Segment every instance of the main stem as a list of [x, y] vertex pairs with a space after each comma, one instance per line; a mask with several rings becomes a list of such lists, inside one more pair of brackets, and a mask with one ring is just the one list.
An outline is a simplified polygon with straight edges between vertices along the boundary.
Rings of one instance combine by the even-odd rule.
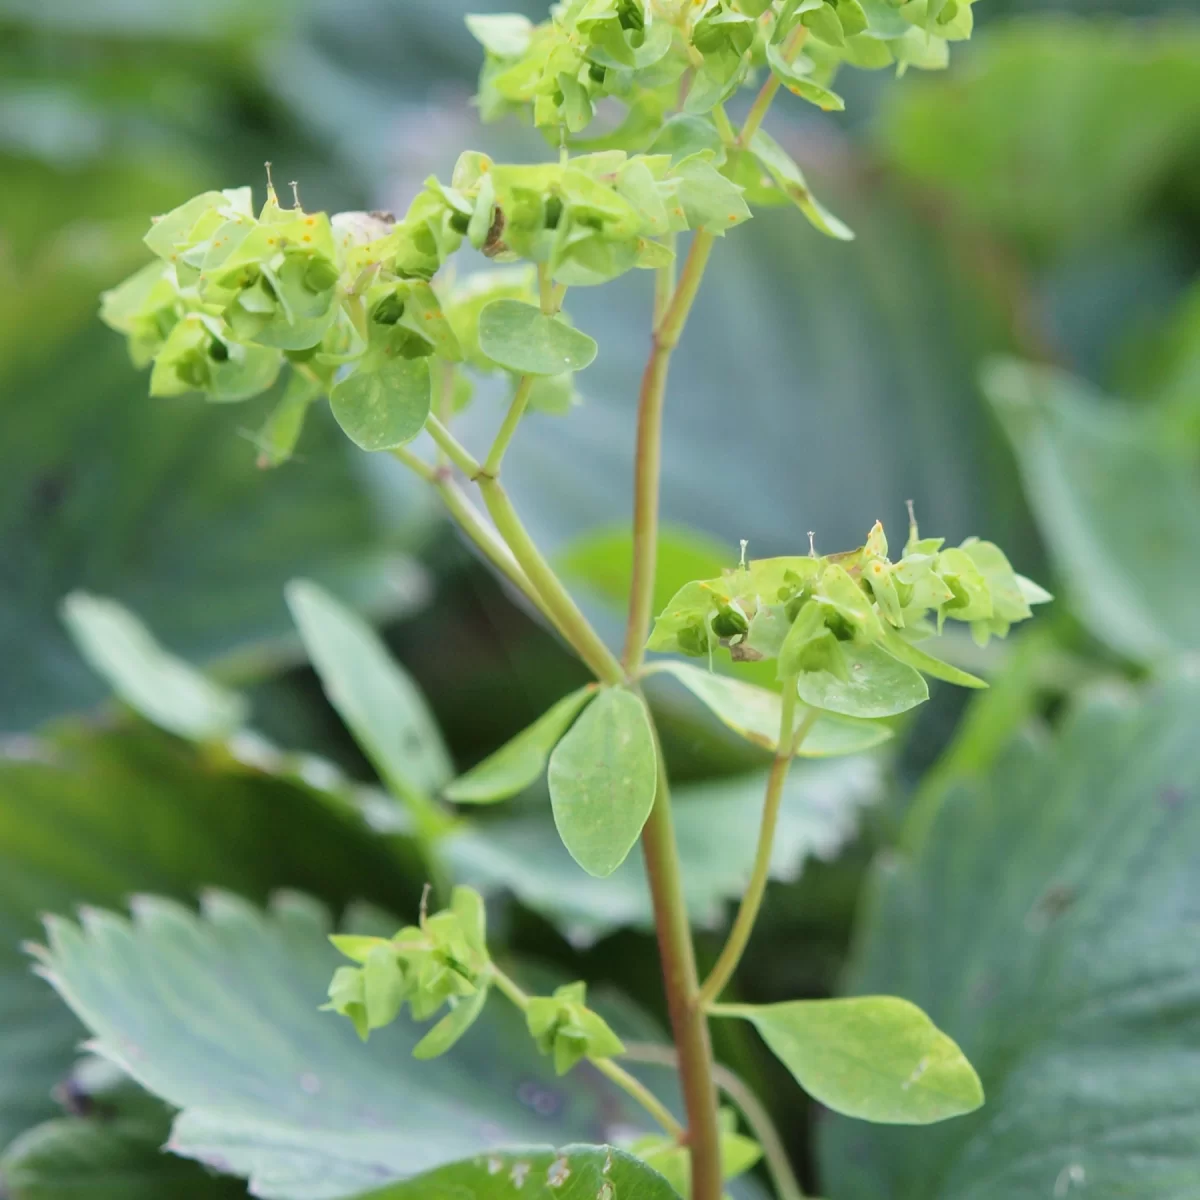
[[692, 1200], [722, 1200], [720, 1139], [711, 1047], [706, 1013], [698, 1001], [699, 983], [677, 852], [668, 781], [660, 750], [657, 791], [654, 806], [641, 836], [653, 903], [666, 996], [678, 1059], [681, 1086], [688, 1123], [687, 1135], [691, 1164]]
[[647, 632], [652, 615], [658, 535], [663, 411], [671, 357], [696, 298], [715, 240], [712, 234], [701, 232], [695, 235], [684, 267], [671, 300], [652, 334], [652, 351], [644, 371], [639, 398], [635, 466], [633, 575], [623, 659], [627, 672], [635, 675], [642, 665]]

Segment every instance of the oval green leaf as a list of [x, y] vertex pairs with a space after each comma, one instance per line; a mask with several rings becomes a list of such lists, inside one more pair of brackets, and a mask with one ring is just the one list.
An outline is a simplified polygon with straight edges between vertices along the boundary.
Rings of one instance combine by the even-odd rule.
[[365, 361], [348, 376], [333, 387], [330, 394], [330, 404], [334, 417], [350, 439], [363, 450], [376, 451], [391, 449], [411, 441], [423, 428], [431, 407], [431, 380], [428, 362], [424, 359], [386, 358], [376, 364]]
[[559, 317], [546, 316], [538, 307], [509, 297], [492, 301], [481, 311], [479, 319], [479, 344], [484, 354], [501, 367], [523, 374], [543, 376], [582, 370], [591, 364], [597, 353], [597, 344], [590, 336], [573, 328]]
[[618, 868], [634, 846], [653, 807], [657, 784], [657, 759], [651, 726], [643, 700], [623, 687], [604, 690], [588, 707], [551, 754], [548, 779], [554, 817], [561, 839], [574, 860], [591, 876], [606, 877]]
[[588, 685], [561, 699], [539, 719], [478, 765], [448, 785], [444, 792], [447, 799], [462, 804], [488, 804], [509, 798], [533, 784], [544, 770], [550, 753], [595, 692], [595, 685]]
[[390, 789], [420, 817], [435, 818], [429, 795], [443, 786], [453, 773], [450, 760], [437, 726], [417, 686], [393, 658], [372, 628], [313, 582], [294, 581], [286, 588], [286, 599], [309, 656], [329, 700]]
[[[681, 683], [721, 721], [741, 737], [772, 752], [776, 751], [781, 721], [781, 698], [777, 693], [737, 679], [724, 676], [681, 662], [655, 663], [646, 673], [667, 673]], [[801, 758], [828, 758], [857, 753], [874, 748], [892, 738], [891, 729], [877, 723], [830, 714], [819, 715], [796, 753]], [[797, 725], [805, 717], [803, 708], [797, 715]]]
[[870, 719], [897, 715], [913, 708], [928, 699], [928, 686], [918, 671], [894, 658], [877, 646], [846, 642], [841, 644], [849, 678], [843, 681], [828, 671], [804, 672], [798, 678], [798, 691], [801, 700], [812, 707], [848, 716]]
[[222, 738], [235, 731], [247, 719], [247, 704], [241, 696], [216, 685], [189, 664], [166, 652], [137, 618], [115, 601], [76, 591], [66, 598], [62, 606], [63, 621], [84, 658], [112, 687], [117, 696], [148, 721], [178, 736], [198, 741]]
[[714, 1015], [744, 1018], [754, 1024], [768, 1046], [810, 1095], [831, 1110], [871, 1122], [893, 1124], [929, 1124], [970, 1112], [980, 1107], [984, 1098], [980, 1080], [956, 1043], [936, 1027], [919, 1007], [898, 997], [870, 996], [834, 1000], [789, 1002], [767, 1005], [724, 1005], [713, 1008]]

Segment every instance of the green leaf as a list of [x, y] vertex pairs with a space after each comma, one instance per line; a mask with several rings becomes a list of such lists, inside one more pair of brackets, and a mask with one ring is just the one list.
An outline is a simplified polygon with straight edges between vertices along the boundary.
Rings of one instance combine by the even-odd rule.
[[257, 466], [274, 468], [282, 465], [291, 459], [300, 437], [308, 410], [321, 391], [321, 385], [317, 380], [293, 371], [289, 376], [283, 394], [255, 439], [255, 444], [260, 449]]
[[[48, 997], [44, 985], [32, 975], [19, 945], [38, 933], [41, 913], [72, 910], [81, 905], [115, 905], [148, 886], [184, 899], [213, 884], [260, 899], [277, 886], [315, 889], [340, 906], [361, 895], [379, 902], [416, 904], [421, 877], [414, 858], [365, 829], [361, 819], [304, 786], [251, 771], [143, 724], [102, 735], [61, 723], [54, 739], [29, 740], [27, 758], [0, 757], [0, 876], [8, 884], [0, 894], [0, 1041], [0, 1149], [23, 1129], [56, 1115], [51, 1090], [69, 1074], [83, 1031], [68, 1011]], [[319, 1004], [326, 979], [311, 1001]]]
[[[770, 68], [788, 90], [826, 111], [842, 111], [845, 107], [844, 101], [840, 96], [807, 75], [802, 67], [789, 63], [784, 56], [780, 46], [772, 44], [767, 47], [767, 57]], [[833, 24], [837, 25], [836, 17], [831, 14]]]
[[[654, 663], [649, 672], [670, 674], [703, 703], [721, 722], [747, 740], [772, 752], [776, 750], [782, 721], [781, 698], [777, 692], [682, 662]], [[823, 758], [857, 753], [877, 747], [891, 738], [893, 732], [884, 725], [829, 713], [818, 716], [797, 752], [802, 758]], [[797, 728], [807, 715], [802, 707], [796, 717]]]
[[742, 188], [721, 174], [713, 164], [711, 153], [703, 152], [684, 158], [672, 169], [671, 178], [677, 181], [677, 197], [684, 211], [689, 228], [695, 231], [702, 230], [717, 236], [723, 236], [725, 231], [750, 219], [752, 214], [743, 197]]
[[335, 384], [330, 393], [330, 406], [336, 420], [350, 439], [364, 451], [388, 450], [411, 441], [420, 433], [429, 414], [431, 403], [431, 379], [428, 361], [423, 358], [383, 357], [375, 358], [368, 354], [346, 377]]
[[525, 16], [518, 14], [468, 14], [465, 18], [466, 27], [488, 52], [502, 58], [515, 58], [524, 54], [529, 45], [533, 29], [532, 22]]
[[714, 1015], [748, 1019], [802, 1087], [824, 1106], [842, 1114], [872, 1122], [892, 1124], [929, 1124], [968, 1113], [983, 1105], [983, 1093], [978, 1076], [954, 1041], [938, 1030], [920, 1009], [904, 999], [887, 996], [867, 996], [844, 999], [788, 1002], [765, 1005], [716, 1005]]
[[441, 1056], [450, 1050], [476, 1021], [484, 1010], [490, 989], [482, 986], [467, 997], [450, 997], [450, 1012], [439, 1021], [413, 1048], [413, 1057], [418, 1060], [427, 1060]]
[[913, 852], [879, 862], [865, 894], [848, 982], [855, 991], [894, 990], [920, 1005], [959, 1042], [979, 1071], [989, 1101], [979, 1113], [914, 1141], [890, 1132], [834, 1120], [820, 1131], [821, 1174], [830, 1193], [870, 1200], [955, 1200], [967, 1196], [1036, 1200], [1059, 1192], [1175, 1200], [1191, 1189], [1200, 1131], [1189, 1116], [1200, 1104], [1200, 1080], [1193, 1068], [1200, 976], [1192, 901], [1200, 856], [1200, 762], [1194, 738], [1200, 716], [1200, 682], [1185, 678], [1138, 690], [1106, 688], [1079, 699], [1055, 732], [1020, 737], [979, 763], [947, 793], [925, 837], [909, 841]]
[[625, 859], [636, 842], [653, 806], [657, 785], [657, 756], [650, 722], [642, 698], [623, 688], [608, 688], [595, 698], [550, 755], [548, 780], [555, 823], [565, 847], [584, 870], [597, 878], [610, 875]]
[[[456, 831], [441, 845], [457, 876], [468, 879], [490, 892], [505, 891], [555, 923], [574, 943], [587, 944], [624, 925], [653, 933], [654, 915], [639, 846], [616, 872], [602, 879], [581, 875], [544, 810], [516, 807]], [[688, 912], [693, 926], [719, 931], [728, 921], [727, 903], [742, 896], [755, 855], [758, 823], [747, 815], [760, 811], [766, 783], [765, 774], [756, 771], [700, 784], [679, 783], [673, 790], [672, 803]], [[832, 860], [856, 834], [860, 812], [879, 797], [881, 786], [880, 767], [874, 760], [861, 757], [795, 764], [785, 785], [771, 861], [771, 878], [791, 881], [799, 877], [808, 859]]]
[[892, 657], [924, 674], [962, 687], [975, 688], [987, 688], [987, 682], [929, 654], [893, 630], [885, 630], [881, 645]]
[[504, 298], [490, 302], [481, 312], [479, 318], [479, 343], [484, 355], [509, 370], [524, 374], [547, 376], [586, 369], [597, 356], [596, 342], [558, 317], [546, 316], [538, 307], [513, 299]]
[[114, 601], [76, 591], [63, 600], [62, 617], [83, 656], [124, 702], [152, 723], [185, 738], [200, 741], [225, 737], [244, 723], [249, 710], [244, 698], [211, 682], [189, 664], [165, 651], [136, 617]]
[[326, 695], [390, 789], [426, 820], [434, 817], [428, 798], [442, 788], [452, 776], [452, 765], [433, 716], [415, 683], [394, 659], [369, 625], [314, 583], [296, 580], [287, 586], [286, 600]]
[[719, 133], [709, 118], [687, 113], [678, 113], [668, 118], [662, 125], [648, 151], [651, 155], [664, 154], [670, 155], [674, 163], [706, 151], [716, 154], [720, 152], [723, 144]]
[[831, 237], [841, 240], [854, 240], [853, 231], [820, 204], [812, 194], [799, 167], [783, 147], [764, 131], [759, 130], [751, 141], [750, 147], [755, 156], [781, 189], [800, 209], [815, 228]]
[[[590, 530], [575, 538], [555, 555], [554, 564], [565, 577], [592, 591], [617, 607], [627, 604], [632, 586], [633, 538], [629, 525], [623, 525]], [[665, 525], [660, 529], [657, 543], [653, 612], [661, 612], [679, 589], [690, 580], [718, 577], [730, 560], [726, 549], [716, 540], [684, 526]]]
[[[673, 1137], [663, 1134], [640, 1139], [631, 1146], [631, 1151], [665, 1177], [680, 1197], [691, 1195], [691, 1166], [688, 1148]], [[720, 1155], [723, 1181], [734, 1179], [752, 1168], [762, 1158], [762, 1150], [755, 1141], [736, 1132], [736, 1115], [731, 1109], [722, 1109], [719, 1114], [720, 1126]]]
[[372, 1195], [370, 1200], [496, 1200], [679, 1200], [668, 1181], [631, 1153], [608, 1146], [571, 1145], [557, 1151], [539, 1147], [500, 1150], [439, 1169], [409, 1183], [397, 1185]]
[[875, 645], [855, 643], [840, 643], [848, 677], [844, 680], [825, 670], [804, 672], [798, 677], [799, 698], [812, 707], [850, 716], [869, 719], [898, 715], [928, 700], [928, 688], [920, 673]]
[[[39, 953], [44, 974], [89, 1026], [99, 1051], [180, 1112], [174, 1123], [169, 1150], [250, 1179], [251, 1192], [271, 1200], [328, 1200], [369, 1191], [471, 1157], [488, 1155], [497, 1143], [523, 1145], [609, 1139], [622, 1124], [645, 1129], [645, 1118], [623, 1094], [593, 1076], [557, 1082], [548, 1067], [529, 1055], [521, 1014], [510, 1005], [491, 1005], [449, 1055], [427, 1063], [414, 1063], [409, 1052], [421, 1033], [411, 1022], [397, 1022], [384, 1037], [364, 1047], [350, 1026], [316, 1010], [338, 956], [327, 940], [327, 916], [318, 904], [295, 895], [280, 897], [266, 914], [224, 892], [207, 894], [201, 915], [157, 897], [139, 900], [131, 923], [110, 913], [92, 911], [80, 926], [52, 917], [47, 924], [48, 948]], [[439, 1194], [418, 1177], [394, 1194], [426, 1197]], [[547, 1098], [541, 1105], [517, 1100], [531, 1091]]]
[[564, 697], [533, 724], [467, 773], [450, 783], [444, 790], [445, 797], [457, 803], [488, 804], [508, 798], [524, 790], [539, 778], [553, 749], [595, 692], [595, 685], [588, 685]]
[[[1130, 409], [1122, 409], [1064, 373], [1001, 360], [986, 371], [983, 386], [1013, 441], [1026, 491], [1071, 607], [1093, 635], [1117, 652], [1139, 663], [1167, 662], [1181, 651], [1200, 648], [1200, 627], [1195, 618], [1194, 589], [1200, 562], [1200, 491], [1193, 468], [1150, 419]], [[1164, 562], [1178, 563], [1169, 583], [1162, 573]]]

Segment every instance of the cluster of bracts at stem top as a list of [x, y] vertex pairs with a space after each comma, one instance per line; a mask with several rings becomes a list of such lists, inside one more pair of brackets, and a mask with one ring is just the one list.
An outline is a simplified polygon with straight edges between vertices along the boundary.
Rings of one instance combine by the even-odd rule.
[[1003, 552], [995, 544], [970, 537], [958, 547], [944, 548], [944, 539], [921, 538], [914, 519], [901, 559], [891, 562], [883, 526], [877, 522], [860, 549], [828, 556], [783, 557], [749, 562], [717, 579], [688, 583], [675, 595], [657, 621], [647, 648], [711, 659], [716, 647], [725, 647], [735, 661], [777, 659], [780, 679], [800, 678], [801, 696], [817, 708], [830, 708], [829, 697], [806, 696], [806, 677], [819, 675], [859, 688], [878, 678], [882, 690], [894, 691], [903, 678], [919, 672], [964, 686], [985, 686], [981, 680], [926, 653], [914, 643], [942, 630], [946, 619], [967, 622], [976, 641], [984, 646], [991, 636], [1005, 636], [1012, 625], [1031, 616], [1031, 606], [1052, 598], [1039, 585], [1015, 572]]
[[[750, 205], [794, 203], [822, 233], [849, 238], [850, 231], [816, 201], [794, 159], [763, 131], [737, 137], [721, 106], [741, 86], [764, 75], [825, 110], [843, 107], [831, 84], [840, 65], [944, 67], [949, 41], [970, 36], [972, 10], [968, 0], [569, 0], [539, 26], [518, 15], [473, 16], [468, 23], [486, 51], [478, 101], [485, 118], [524, 113], [560, 147], [559, 162], [529, 165], [500, 165], [477, 151], [462, 154], [448, 184], [431, 178], [400, 220], [384, 213], [325, 214], [281, 205], [273, 188], [256, 216], [248, 188], [205, 192], [156, 220], [145, 240], [157, 259], [105, 296], [101, 316], [127, 338], [136, 364], [152, 364], [151, 393], [166, 396], [195, 391], [217, 401], [240, 401], [270, 389], [290, 365], [277, 406], [261, 433], [262, 462], [274, 466], [290, 457], [311, 401], [325, 394], [347, 434], [366, 450], [390, 449], [416, 437], [426, 423], [435, 391], [452, 411], [471, 399], [469, 373], [537, 375], [530, 407], [565, 412], [576, 398], [571, 374], [589, 355], [533, 364], [512, 349], [513, 304], [524, 306], [525, 332], [544, 337], [535, 268], [558, 289], [605, 283], [632, 269], [670, 264], [675, 233], [701, 230], [718, 236], [751, 216]], [[493, 260], [527, 264], [454, 279], [443, 267], [465, 242]], [[624, 115], [614, 129], [582, 138], [604, 99]], [[556, 304], [545, 318], [570, 331]]]
[[[445, 1053], [462, 1037], [480, 1015], [498, 975], [487, 950], [484, 901], [477, 891], [462, 886], [454, 888], [448, 908], [431, 915], [422, 912], [419, 925], [402, 928], [391, 938], [336, 934], [331, 940], [342, 953], [359, 965], [338, 967], [330, 985], [328, 1009], [350, 1018], [361, 1038], [394, 1022], [407, 1003], [414, 1021], [427, 1021], [445, 1007], [449, 1010], [418, 1042], [412, 1052], [417, 1059], [430, 1059]], [[509, 986], [525, 1013], [528, 1029], [540, 1051], [552, 1057], [557, 1074], [564, 1074], [584, 1058], [608, 1058], [623, 1053], [625, 1047], [600, 1016], [586, 1007], [586, 986], [581, 982], [558, 987], [549, 997], [527, 997]]]

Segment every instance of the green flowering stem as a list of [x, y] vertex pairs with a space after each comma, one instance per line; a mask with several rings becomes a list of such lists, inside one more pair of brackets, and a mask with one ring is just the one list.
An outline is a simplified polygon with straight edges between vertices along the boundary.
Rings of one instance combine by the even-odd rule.
[[[734, 1072], [720, 1064], [714, 1064], [713, 1073], [717, 1086], [737, 1107], [745, 1119], [762, 1151], [778, 1200], [805, 1200], [805, 1195], [794, 1173], [787, 1151], [770, 1115], [749, 1086]], [[678, 1070], [679, 1056], [673, 1047], [651, 1043], [626, 1043], [626, 1056], [629, 1061]]]
[[499, 475], [503, 458], [525, 412], [535, 383], [535, 376], [523, 375], [519, 381], [507, 414], [496, 437], [482, 469], [482, 474], [493, 478]]
[[425, 428], [436, 444], [446, 455], [454, 465], [470, 478], [477, 478], [483, 469], [481, 464], [453, 435], [437, 415], [431, 412], [426, 421]]
[[[686, 1131], [669, 1110], [644, 1084], [609, 1058], [588, 1056], [588, 1061], [602, 1074], [608, 1078], [641, 1105], [660, 1125], [667, 1134], [681, 1142], [686, 1138]], [[499, 991], [523, 1012], [528, 1010], [531, 998], [514, 980], [493, 964], [493, 983]]]
[[792, 676], [784, 681], [779, 741], [768, 779], [759, 836], [751, 878], [727, 940], [699, 995], [700, 1004], [709, 1010], [732, 978], [748, 943], [762, 903], [769, 877], [773, 845], [784, 786], [795, 754], [819, 714], [817, 709], [810, 710], [799, 727], [795, 730], [795, 714], [797, 702], [797, 679]]
[[504, 489], [494, 477], [476, 475], [488, 511], [499, 533], [540, 597], [554, 625], [599, 679], [606, 684], [619, 684], [625, 681], [625, 674], [619, 662], [592, 627], [529, 535]]
[[[740, 148], [746, 148], [760, 128], [781, 85], [781, 80], [774, 72], [770, 72], [751, 107], [736, 144]], [[803, 45], [808, 35], [808, 28], [802, 25], [797, 25], [784, 45], [783, 56], [790, 63]]]
[[652, 334], [652, 351], [644, 371], [639, 398], [635, 468], [634, 525], [634, 554], [631, 593], [623, 661], [630, 675], [639, 671], [644, 655], [644, 644], [653, 614], [653, 597], [658, 536], [663, 412], [671, 357], [696, 298], [715, 240], [713, 235], [702, 231], [694, 236], [688, 257], [671, 300]]
[[669, 783], [659, 746], [657, 790], [653, 807], [642, 834], [642, 844], [652, 897], [665, 991], [674, 1039], [678, 1050], [680, 1078], [688, 1124], [687, 1139], [691, 1163], [692, 1200], [721, 1200], [720, 1130], [713, 1074], [712, 1049], [706, 1014], [698, 1000], [699, 982], [681, 873], [671, 806]]

